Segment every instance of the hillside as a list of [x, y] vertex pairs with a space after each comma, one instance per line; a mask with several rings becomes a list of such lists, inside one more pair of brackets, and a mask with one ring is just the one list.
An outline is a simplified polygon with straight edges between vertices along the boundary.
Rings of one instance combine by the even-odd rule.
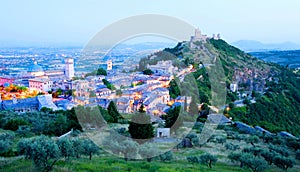
[[[297, 136], [300, 135], [300, 112], [298, 107], [300, 107], [300, 82], [299, 75], [295, 74], [292, 69], [286, 68], [274, 63], [263, 61], [235, 47], [230, 45], [223, 40], [210, 39], [206, 41], [200, 41], [194, 42], [192, 47], [189, 42], [179, 43], [175, 48], [166, 48], [163, 52], [159, 52], [147, 58], [142, 59], [140, 63], [147, 64], [155, 64], [160, 60], [172, 60], [171, 55], [165, 55], [166, 52], [174, 55], [178, 58], [173, 60], [173, 65], [180, 64], [178, 61], [187, 65], [192, 64], [196, 70], [193, 74], [197, 82], [200, 102], [211, 103], [211, 87], [209, 77], [206, 72], [210, 68], [209, 66], [219, 60], [224, 70], [227, 92], [226, 103], [230, 103], [239, 99], [239, 94], [230, 91], [230, 83], [237, 83], [239, 88], [239, 92], [248, 96], [240, 97], [245, 103], [245, 107], [235, 107], [229, 112], [224, 113], [230, 116], [236, 121], [241, 121], [253, 126], [258, 125], [272, 132], [287, 131]], [[256, 102], [251, 105], [250, 99]], [[197, 66], [202, 65], [206, 66], [202, 68]]]
[[[300, 84], [299, 76], [293, 73], [293, 69], [286, 68], [273, 63], [269, 63], [261, 61], [229, 45], [221, 40], [218, 41], [212, 40], [210, 42], [216, 50], [220, 52], [220, 58], [224, 60], [224, 57], [231, 57], [232, 60], [226, 62], [222, 61], [223, 67], [228, 69], [229, 71], [233, 72], [232, 66], [241, 71], [247, 68], [253, 71], [257, 71], [258, 76], [257, 81], [265, 83], [265, 88], [260, 96], [259, 94], [256, 99], [256, 103], [247, 105], [246, 109], [235, 110], [232, 114], [235, 118], [251, 125], [259, 125], [271, 131], [276, 132], [283, 130], [290, 132], [296, 135], [299, 135], [300, 123], [300, 112], [298, 107], [300, 106], [300, 89], [299, 82]], [[239, 65], [235, 65], [232, 61], [237, 62]]]

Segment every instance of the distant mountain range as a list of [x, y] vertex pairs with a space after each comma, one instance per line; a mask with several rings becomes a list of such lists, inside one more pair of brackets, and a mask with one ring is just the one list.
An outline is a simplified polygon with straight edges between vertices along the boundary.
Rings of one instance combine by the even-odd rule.
[[[58, 48], [72, 47], [85, 48], [86, 45], [83, 43], [70, 43], [66, 42], [62, 43], [37, 42], [23, 41], [10, 41], [6, 42], [0, 40], [0, 48], [29, 48], [27, 47], [33, 48], [31, 47], [39, 48], [44, 47], [49, 48], [53, 47]], [[166, 47], [173, 47], [178, 43], [174, 42], [143, 42], [139, 43], [131, 43], [133, 44], [122, 43], [117, 45], [113, 48], [122, 49], [131, 49], [135, 51], [139, 51], [153, 49], [163, 49]], [[109, 47], [103, 46], [102, 49], [110, 48], [112, 47]]]
[[249, 52], [267, 51], [278, 50], [300, 50], [300, 44], [298, 44], [291, 42], [287, 42], [276, 44], [265, 44], [258, 41], [250, 40], [242, 40], [234, 42], [231, 43], [232, 45], [237, 47], [244, 51]]

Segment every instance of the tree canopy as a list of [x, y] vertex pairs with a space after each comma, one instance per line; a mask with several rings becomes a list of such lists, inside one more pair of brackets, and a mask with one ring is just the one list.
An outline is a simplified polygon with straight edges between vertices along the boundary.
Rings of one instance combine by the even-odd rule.
[[154, 72], [150, 69], [145, 69], [143, 72], [144, 75], [152, 75]]
[[152, 125], [150, 116], [146, 114], [144, 110], [143, 105], [141, 105], [140, 109], [139, 107], [139, 112], [133, 115], [129, 124], [129, 132], [132, 138], [136, 140], [137, 142], [142, 143], [147, 141], [147, 139], [154, 137], [154, 128]]

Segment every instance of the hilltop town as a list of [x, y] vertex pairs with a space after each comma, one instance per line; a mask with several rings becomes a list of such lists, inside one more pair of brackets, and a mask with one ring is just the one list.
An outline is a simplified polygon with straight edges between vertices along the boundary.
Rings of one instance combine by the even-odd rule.
[[[48, 68], [33, 59], [27, 70], [17, 74], [9, 73], [0, 76], [1, 128], [4, 151], [0, 152], [1, 156], [16, 156], [12, 159], [3, 159], [1, 168], [15, 171], [19, 164], [24, 169], [32, 169], [31, 160], [35, 168], [59, 170], [63, 168], [82, 170], [115, 169], [128, 170], [128, 164], [133, 170], [150, 169], [153, 164], [155, 168], [165, 171], [167, 163], [170, 171], [181, 171], [217, 168], [227, 171], [244, 171], [244, 168], [261, 171], [265, 170], [292, 169], [297, 170], [299, 162], [293, 159], [299, 159], [298, 116], [294, 115], [299, 101], [297, 81], [298, 75], [283, 67], [261, 61], [229, 45], [217, 33], [211, 37], [203, 35], [199, 29], [195, 29], [195, 34], [187, 41], [180, 42], [174, 47], [152, 52], [145, 56], [128, 62], [114, 59], [114, 58], [98, 58], [102, 60], [95, 69], [87, 72], [76, 72], [76, 58], [64, 57], [64, 64]], [[224, 89], [224, 100], [217, 104], [211, 82], [219, 83]], [[219, 80], [210, 80], [212, 68], [223, 74]], [[49, 152], [45, 157], [34, 156], [45, 150]], [[141, 118], [147, 123], [134, 123]], [[36, 159], [44, 161], [43, 165], [36, 163]], [[97, 59], [95, 54], [88, 60]], [[83, 160], [88, 156], [90, 161]], [[147, 165], [142, 159], [147, 159]], [[114, 153], [114, 157], [107, 152]], [[136, 160], [128, 163], [132, 158]], [[100, 144], [102, 149], [97, 148]]]
[[[75, 76], [74, 58], [64, 58], [65, 64], [59, 64], [58, 67], [44, 70], [42, 66], [34, 59], [32, 61], [26, 72], [16, 75], [4, 75], [0, 76], [1, 93], [1, 110], [12, 110], [19, 113], [31, 112], [39, 110], [43, 108], [50, 108], [54, 110], [66, 110], [78, 105], [91, 106], [100, 106], [106, 109], [110, 101], [114, 101], [120, 113], [132, 113], [138, 109], [143, 104], [147, 111], [147, 113], [158, 117], [165, 113], [167, 109], [173, 105], [179, 106], [186, 102], [188, 107], [191, 101], [191, 97], [178, 97], [171, 99], [168, 88], [170, 81], [177, 77], [182, 77], [196, 70], [191, 65], [180, 69], [172, 64], [172, 60], [160, 61], [153, 65], [145, 66], [153, 73], [149, 74], [145, 74], [141, 71], [125, 72], [128, 70], [115, 69], [112, 59], [106, 61], [106, 75], [100, 75], [95, 74], [91, 75], [85, 75]], [[190, 46], [193, 47], [195, 42], [200, 41], [205, 41], [208, 37], [201, 34], [200, 29], [195, 29], [195, 35], [191, 37]], [[111, 84], [114, 87], [109, 89], [107, 83]], [[215, 39], [220, 39], [220, 35], [214, 36]]]

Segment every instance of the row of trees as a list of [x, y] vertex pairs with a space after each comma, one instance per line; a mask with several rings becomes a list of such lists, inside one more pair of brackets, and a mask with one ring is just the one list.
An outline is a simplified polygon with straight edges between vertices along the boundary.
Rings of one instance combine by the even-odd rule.
[[228, 158], [233, 162], [240, 162], [240, 167], [242, 168], [246, 168], [250, 169], [254, 172], [258, 172], [262, 171], [266, 169], [271, 165], [273, 164], [279, 168], [285, 171], [287, 171], [288, 168], [292, 168], [295, 162], [292, 158], [286, 157], [274, 151], [263, 150], [259, 149], [249, 148], [251, 149], [244, 149], [242, 153], [239, 153], [233, 152], [228, 155]]
[[[240, 167], [244, 168], [248, 168], [254, 172], [259, 172], [264, 170], [268, 168], [273, 164], [279, 168], [286, 171], [288, 168], [292, 168], [295, 163], [295, 159], [291, 157], [290, 149], [288, 148], [294, 149], [291, 147], [286, 147], [286, 145], [294, 145], [295, 149], [293, 150], [298, 150], [298, 142], [294, 139], [287, 139], [289, 138], [284, 139], [276, 136], [267, 136], [261, 135], [261, 138], [255, 135], [247, 137], [235, 136], [232, 138], [239, 138], [239, 141], [243, 140], [249, 144], [253, 147], [246, 147], [242, 149], [238, 146], [230, 143], [225, 145], [226, 149], [232, 151], [227, 157], [233, 162], [240, 162]], [[269, 148], [262, 147], [259, 143], [263, 142], [269, 145]], [[297, 152], [296, 157], [297, 159]]]
[[187, 161], [193, 163], [197, 163], [206, 165], [210, 168], [212, 168], [212, 165], [217, 162], [218, 158], [215, 156], [208, 153], [206, 154], [205, 154], [198, 156], [189, 156], [187, 157]]
[[55, 141], [48, 137], [43, 135], [41, 136], [35, 137], [28, 139], [23, 139], [19, 141], [18, 146], [18, 151], [20, 155], [24, 155], [26, 159], [32, 160], [33, 163], [36, 168], [41, 171], [51, 171], [56, 162], [62, 158], [66, 160], [72, 157], [80, 158], [81, 155], [89, 156], [90, 161], [92, 159], [92, 155], [99, 153], [99, 149], [97, 145], [94, 144], [91, 140], [74, 138], [75, 139], [63, 138]]
[[[234, 163], [239, 163], [240, 167], [248, 169], [254, 172], [259, 172], [269, 168], [273, 165], [285, 171], [291, 168], [295, 165], [295, 159], [300, 159], [300, 145], [299, 140], [277, 136], [266, 135], [262, 134], [258, 135], [248, 135], [239, 133], [233, 129], [233, 126], [220, 126], [225, 130], [227, 135], [214, 135], [206, 142], [214, 142], [223, 146], [229, 152], [228, 159]], [[181, 143], [181, 147], [186, 147], [186, 140], [187, 138], [192, 146], [203, 146], [207, 143], [199, 144], [199, 138], [196, 133], [192, 132], [186, 136], [186, 139]], [[213, 164], [214, 160], [215, 161], [213, 156], [209, 156], [211, 161], [205, 161], [201, 159], [204, 157], [194, 156], [187, 157], [188, 162], [206, 164], [210, 167], [209, 162]], [[244, 147], [243, 144], [238, 144], [241, 142], [246, 142], [249, 146]], [[229, 142], [229, 140], [235, 140], [239, 142]], [[202, 127], [198, 127], [199, 126], [193, 128], [197, 130]]]
[[155, 159], [158, 159], [162, 161], [169, 161], [173, 159], [173, 153], [170, 151], [165, 152], [161, 151], [157, 144], [146, 142], [141, 143], [134, 139], [130, 139], [114, 132], [110, 132], [110, 134], [103, 140], [102, 144], [106, 150], [111, 152], [115, 154], [116, 155], [121, 156], [127, 161], [132, 159], [136, 159], [140, 157], [147, 160], [149, 162], [150, 162]]

